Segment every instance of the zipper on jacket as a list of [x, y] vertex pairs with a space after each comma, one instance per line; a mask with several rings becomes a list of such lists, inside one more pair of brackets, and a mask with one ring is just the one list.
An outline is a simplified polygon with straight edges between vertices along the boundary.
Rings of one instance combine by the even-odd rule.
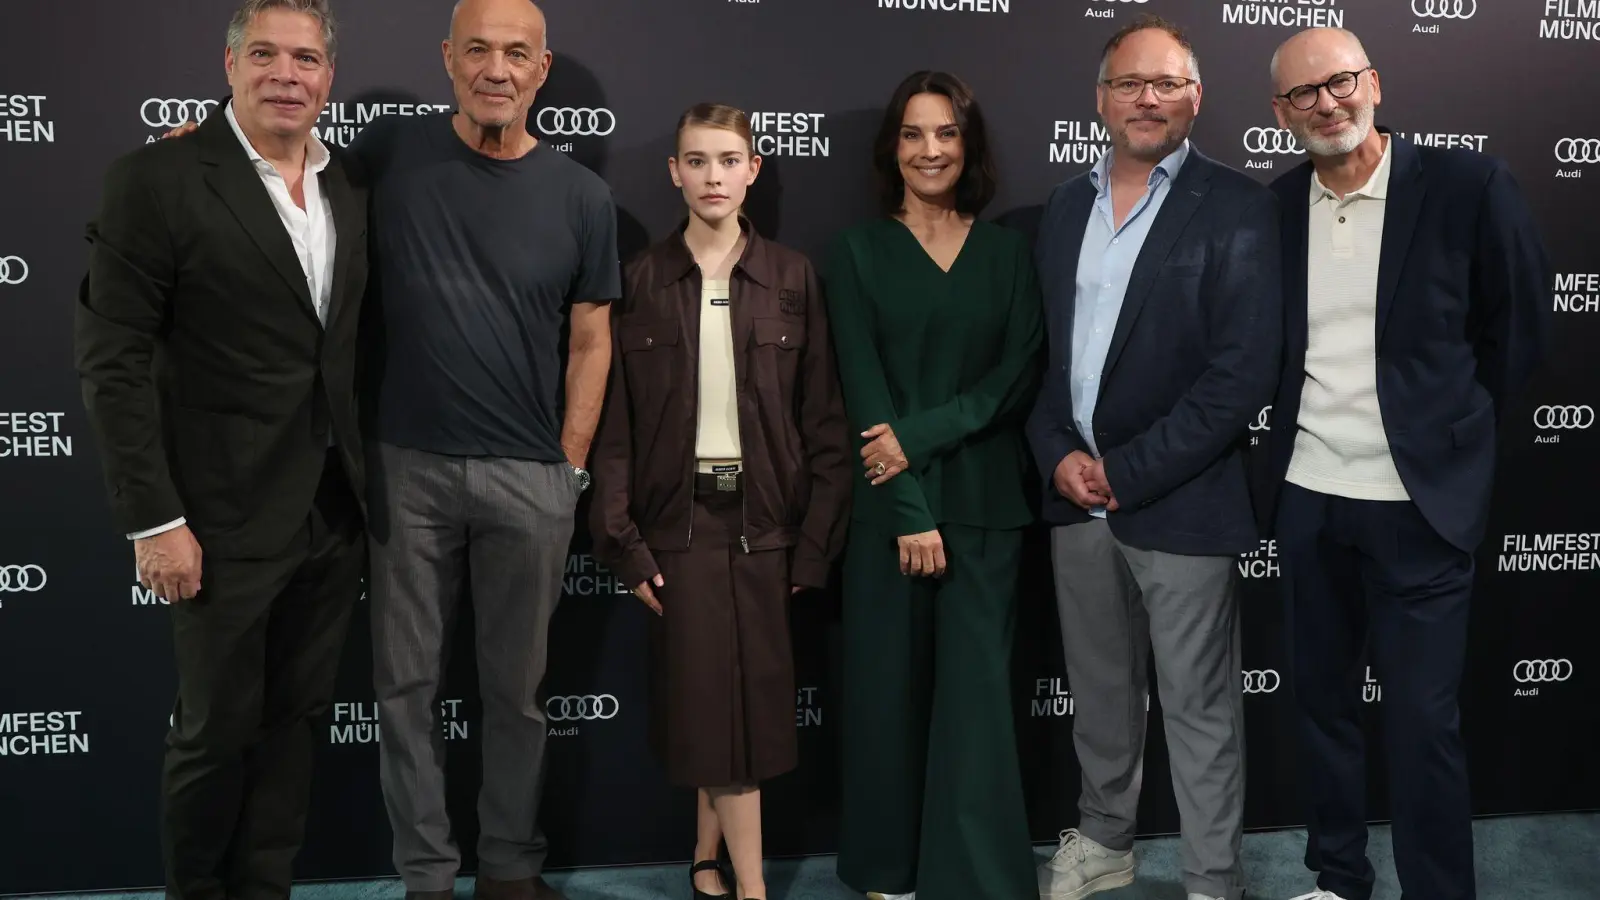
[[[740, 543], [745, 555], [751, 552], [746, 534], [747, 526], [747, 498], [749, 486], [748, 470], [745, 464], [748, 454], [744, 451], [746, 434], [742, 421], [742, 412], [743, 404], [738, 401], [743, 390], [737, 376], [735, 380], [736, 402], [736, 422], [740, 430], [741, 459], [740, 468], [744, 483], [740, 490], [741, 496], [741, 526]], [[734, 285], [738, 282], [733, 278], [737, 273], [737, 264], [735, 270], [730, 272], [730, 304], [732, 304]], [[731, 328], [733, 311], [738, 306], [730, 306], [730, 326]], [[749, 361], [747, 357], [746, 364], [746, 381], [749, 377]], [[744, 348], [736, 348], [736, 352], [740, 354], [746, 353]], [[754, 340], [753, 325], [750, 340]]]

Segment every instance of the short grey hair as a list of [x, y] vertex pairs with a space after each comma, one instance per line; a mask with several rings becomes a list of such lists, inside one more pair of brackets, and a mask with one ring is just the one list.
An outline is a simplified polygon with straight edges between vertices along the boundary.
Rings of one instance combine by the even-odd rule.
[[227, 45], [237, 57], [243, 53], [246, 30], [256, 17], [267, 11], [278, 9], [305, 14], [317, 20], [321, 27], [322, 36], [330, 63], [337, 55], [337, 25], [328, 0], [245, 0], [235, 12], [227, 30]]
[[1191, 71], [1190, 78], [1197, 82], [1201, 81], [1200, 68], [1194, 48], [1184, 29], [1173, 22], [1155, 14], [1146, 13], [1140, 15], [1113, 35], [1104, 46], [1098, 71], [1098, 79], [1102, 82], [1107, 78], [1110, 55], [1130, 36], [1141, 31], [1152, 30], [1162, 31], [1174, 40], [1186, 54]]

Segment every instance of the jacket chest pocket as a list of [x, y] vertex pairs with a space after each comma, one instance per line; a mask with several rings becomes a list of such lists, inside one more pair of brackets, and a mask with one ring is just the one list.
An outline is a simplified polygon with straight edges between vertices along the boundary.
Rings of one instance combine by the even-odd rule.
[[660, 406], [652, 398], [663, 397], [678, 383], [678, 362], [681, 356], [679, 323], [674, 319], [654, 319], [631, 321], [625, 319], [619, 323], [619, 343], [629, 391], [636, 409], [641, 407], [641, 399], [648, 405]]
[[764, 400], [771, 399], [769, 391], [775, 390], [786, 400], [794, 396], [799, 376], [798, 372], [802, 350], [806, 343], [806, 333], [803, 321], [777, 317], [754, 317], [753, 323], [749, 378]]

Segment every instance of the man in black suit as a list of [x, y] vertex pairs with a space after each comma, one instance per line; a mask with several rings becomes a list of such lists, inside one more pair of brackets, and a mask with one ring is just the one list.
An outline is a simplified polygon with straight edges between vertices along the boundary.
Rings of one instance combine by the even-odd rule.
[[1273, 182], [1284, 218], [1285, 351], [1269, 446], [1273, 494], [1266, 513], [1275, 517], [1310, 818], [1306, 864], [1319, 874], [1318, 889], [1301, 900], [1369, 900], [1375, 875], [1366, 857], [1365, 761], [1359, 709], [1365, 649], [1381, 684], [1397, 870], [1406, 897], [1465, 900], [1475, 897], [1469, 785], [1456, 701], [1465, 657], [1475, 550], [1484, 536], [1495, 464], [1497, 425], [1541, 356], [1552, 288], [1550, 265], [1528, 208], [1504, 163], [1474, 151], [1420, 147], [1374, 124], [1381, 80], [1354, 34], [1319, 28], [1291, 37], [1273, 57], [1274, 109], [1312, 158]]
[[231, 21], [225, 58], [232, 97], [191, 136], [153, 143], [114, 162], [106, 178], [101, 209], [88, 230], [90, 261], [76, 310], [76, 357], [86, 408], [98, 441], [116, 525], [132, 540], [141, 582], [170, 604], [179, 688], [164, 761], [163, 845], [169, 897], [197, 900], [287, 898], [306, 816], [314, 744], [312, 719], [326, 710], [365, 560], [362, 464], [355, 405], [356, 333], [366, 279], [366, 196], [341, 155], [310, 135], [332, 85], [335, 26], [324, 0], [248, 0]]
[[1202, 97], [1198, 62], [1182, 30], [1156, 17], [1140, 17], [1113, 36], [1103, 57], [1096, 96], [1114, 145], [1092, 170], [1057, 187], [1043, 213], [1036, 252], [1047, 312], [1050, 364], [1028, 431], [1044, 484], [1043, 519], [1052, 525], [1052, 552], [1068, 679], [1076, 706], [1074, 738], [1083, 777], [1079, 828], [1068, 830], [1038, 876], [1044, 900], [1075, 900], [1134, 881], [1136, 816], [1142, 779], [1149, 659], [1153, 653], [1180, 813], [1188, 900], [1239, 900], [1245, 887], [1241, 864], [1245, 760], [1236, 556], [1260, 545], [1241, 449], [1251, 421], [1272, 394], [1279, 362], [1281, 300], [1276, 199], [1265, 187], [1205, 156], [1187, 140]]

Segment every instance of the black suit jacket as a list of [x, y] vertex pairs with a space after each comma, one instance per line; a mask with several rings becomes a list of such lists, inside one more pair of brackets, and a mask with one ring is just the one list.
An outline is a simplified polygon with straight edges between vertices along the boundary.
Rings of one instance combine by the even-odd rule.
[[[1496, 454], [1497, 421], [1544, 354], [1553, 299], [1553, 275], [1539, 231], [1513, 177], [1503, 162], [1472, 150], [1421, 147], [1381, 127], [1393, 143], [1376, 300], [1376, 366], [1378, 399], [1392, 456], [1407, 492], [1434, 529], [1450, 544], [1469, 552], [1481, 542], [1486, 526]], [[1281, 385], [1273, 406], [1270, 448], [1272, 490], [1262, 513], [1270, 523], [1293, 452], [1308, 342], [1307, 281], [1309, 194], [1313, 165], [1308, 161], [1272, 182], [1284, 212], [1285, 348]]]
[[99, 446], [116, 526], [123, 534], [144, 531], [183, 516], [206, 554], [252, 558], [280, 551], [306, 521], [324, 466], [331, 434], [358, 501], [365, 496], [354, 387], [359, 309], [367, 278], [366, 192], [350, 169], [351, 157], [330, 146], [334, 158], [321, 174], [321, 187], [332, 210], [337, 237], [326, 329], [318, 320], [302, 267], [268, 193], [220, 109], [189, 136], [154, 142], [115, 161], [108, 171], [99, 216], [88, 226], [89, 261], [75, 310], [75, 352], [85, 406]]
[[[1255, 550], [1260, 544], [1243, 453], [1249, 425], [1273, 396], [1279, 364], [1282, 306], [1277, 201], [1265, 186], [1204, 156], [1193, 144], [1140, 250], [1107, 353], [1094, 414], [1095, 442], [1120, 509], [1108, 514], [1108, 524], [1120, 541], [1138, 548], [1183, 554], [1228, 555]], [[1050, 350], [1043, 388], [1027, 426], [1043, 484], [1042, 518], [1053, 525], [1087, 522], [1090, 515], [1054, 490], [1053, 475], [1058, 463], [1073, 450], [1090, 451], [1076, 427], [1070, 381], [1079, 255], [1097, 192], [1087, 172], [1055, 188], [1042, 216], [1035, 254], [1045, 297]]]

